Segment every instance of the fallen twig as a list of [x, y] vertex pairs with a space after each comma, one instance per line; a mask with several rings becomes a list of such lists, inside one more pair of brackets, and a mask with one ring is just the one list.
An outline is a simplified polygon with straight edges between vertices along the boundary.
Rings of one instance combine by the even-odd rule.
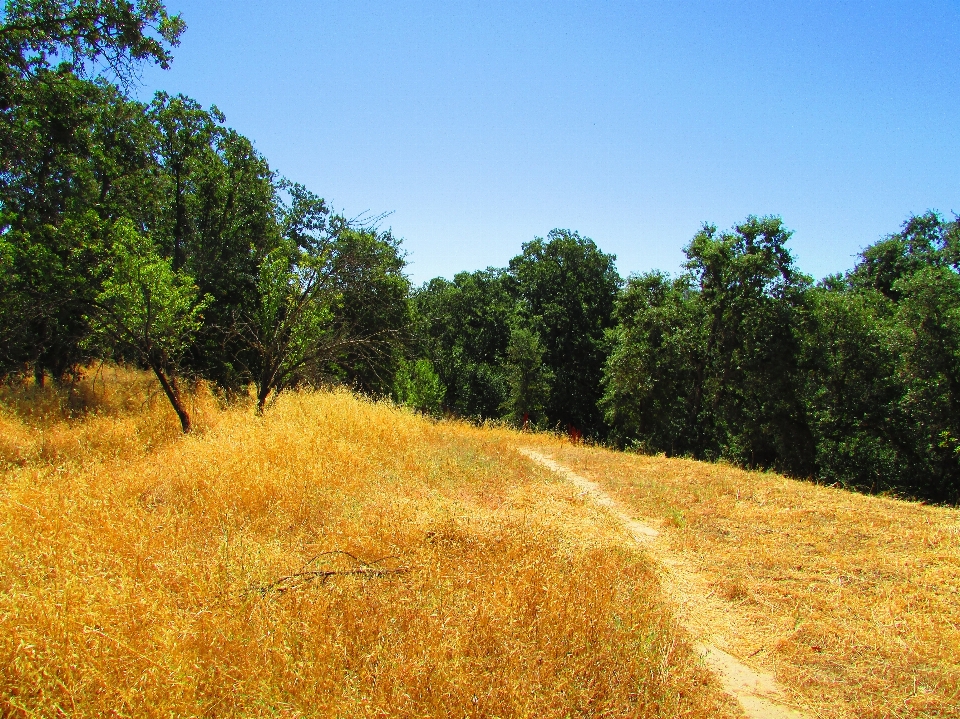
[[[247, 592], [255, 592], [265, 595], [270, 592], [283, 593], [303, 586], [318, 579], [323, 583], [331, 577], [340, 576], [358, 576], [379, 577], [406, 573], [410, 569], [406, 567], [400, 567], [389, 569], [375, 566], [389, 559], [396, 559], [396, 555], [390, 555], [368, 562], [363, 561], [351, 553], [341, 550], [331, 550], [317, 555], [306, 561], [299, 572], [283, 576], [268, 584], [250, 588]], [[306, 568], [319, 559], [333, 555], [343, 555], [354, 561], [358, 566], [347, 569], [309, 570]]]

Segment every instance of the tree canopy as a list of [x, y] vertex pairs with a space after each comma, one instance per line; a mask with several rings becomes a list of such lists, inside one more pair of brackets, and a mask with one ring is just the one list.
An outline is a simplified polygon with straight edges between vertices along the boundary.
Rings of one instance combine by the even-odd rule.
[[177, 382], [180, 375], [207, 379], [233, 397], [255, 383], [261, 411], [268, 393], [302, 382], [347, 381], [366, 391], [389, 392], [400, 342], [409, 324], [408, 289], [400, 241], [374, 227], [357, 226], [332, 214], [322, 198], [276, 174], [250, 140], [226, 126], [223, 114], [182, 95], [158, 93], [149, 105], [132, 100], [126, 93], [144, 62], [168, 67], [185, 25], [157, 0], [124, 1], [106, 0], [11, 0], [4, 7], [0, 32], [0, 256], [4, 271], [0, 287], [0, 374], [32, 370], [37, 380], [69, 381], [90, 360], [103, 357], [135, 362], [153, 370], [187, 431], [190, 424]]
[[617, 304], [615, 329], [609, 334], [613, 348], [605, 369], [603, 405], [614, 442], [648, 451], [705, 458], [724, 458], [749, 467], [775, 468], [790, 474], [870, 491], [894, 491], [935, 500], [956, 502], [960, 496], [960, 451], [957, 410], [960, 283], [956, 258], [957, 223], [930, 213], [907, 220], [902, 230], [866, 248], [857, 264], [847, 275], [828, 277], [816, 286], [796, 269], [786, 245], [789, 235], [779, 218], [752, 218], [723, 234], [706, 225], [687, 246], [686, 272], [673, 280], [658, 272], [631, 278]]
[[779, 216], [750, 216], [725, 232], [705, 223], [685, 248], [686, 262], [677, 276], [653, 271], [621, 281], [612, 256], [575, 230], [557, 229], [526, 242], [505, 267], [459, 273], [410, 288], [401, 241], [388, 229], [339, 217], [319, 194], [278, 174], [250, 140], [228, 126], [224, 114], [181, 94], [158, 93], [146, 104], [128, 93], [145, 63], [168, 67], [186, 25], [159, 0], [7, 0], [0, 16], [0, 376], [71, 382], [92, 360], [111, 359], [136, 364], [153, 372], [187, 432], [191, 425], [183, 397], [184, 379], [205, 379], [228, 399], [253, 395], [257, 412], [265, 412], [270, 396], [293, 386], [337, 383], [374, 396], [386, 396], [424, 413], [552, 430], [640, 451], [723, 460], [873, 492], [891, 491], [935, 501], [960, 501], [960, 222], [932, 212], [910, 217], [898, 231], [866, 247], [853, 268], [815, 283], [798, 269], [788, 246], [791, 234]]
[[35, 73], [62, 62], [69, 63], [78, 76], [90, 76], [105, 70], [122, 83], [133, 79], [139, 64], [150, 61], [168, 69], [172, 60], [172, 48], [177, 46], [186, 26], [180, 15], [170, 15], [161, 0], [6, 0], [0, 19], [0, 52], [6, 70], [24, 74]]

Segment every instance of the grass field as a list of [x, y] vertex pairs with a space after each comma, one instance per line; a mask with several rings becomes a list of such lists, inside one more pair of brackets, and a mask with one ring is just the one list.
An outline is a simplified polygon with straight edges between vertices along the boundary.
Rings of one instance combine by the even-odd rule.
[[[190, 399], [197, 432], [187, 438], [149, 375], [101, 367], [68, 392], [12, 384], [0, 389], [0, 716], [236, 716], [733, 717], [741, 715], [690, 646], [705, 639], [777, 677], [794, 702], [814, 717], [960, 717], [960, 511], [856, 494], [721, 465], [617, 453], [552, 437], [425, 418], [342, 392], [286, 393], [259, 419], [248, 405], [222, 406], [200, 385]], [[662, 546], [677, 563], [659, 567], [632, 541], [613, 516], [516, 451], [531, 446], [601, 485], [627, 512], [660, 529]]]
[[[598, 483], [630, 513], [659, 528], [674, 554], [690, 565], [721, 603], [728, 615], [703, 622], [704, 631], [721, 626], [721, 642], [735, 654], [772, 671], [813, 716], [834, 718], [917, 717], [960, 717], [960, 511], [879, 497], [870, 497], [765, 473], [747, 472], [731, 467], [677, 459], [633, 455], [544, 441], [557, 460]], [[744, 621], [723, 625], [738, 616]]]
[[68, 393], [22, 385], [6, 387], [0, 396], [0, 709], [4, 716], [237, 716], [734, 717], [739, 712], [700, 663], [661, 593], [656, 569], [611, 519], [579, 499], [569, 486], [536, 470], [516, 452], [521, 434], [451, 422], [435, 423], [385, 404], [363, 401], [343, 392], [286, 393], [259, 419], [247, 405], [221, 408], [201, 386], [192, 399], [197, 433], [182, 438], [174, 415], [147, 376], [101, 368]]

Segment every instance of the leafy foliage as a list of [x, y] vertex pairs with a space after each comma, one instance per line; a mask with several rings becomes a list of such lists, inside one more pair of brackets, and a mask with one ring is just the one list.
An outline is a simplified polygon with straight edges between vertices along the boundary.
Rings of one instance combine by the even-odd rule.
[[[408, 318], [408, 282], [402, 271], [404, 264], [399, 245], [390, 235], [370, 228], [355, 228], [341, 218], [328, 219], [329, 212], [324, 201], [301, 186], [284, 182], [281, 187], [289, 191], [290, 201], [277, 206], [283, 240], [259, 262], [252, 312], [241, 304], [231, 309], [236, 320], [229, 325], [237, 340], [232, 362], [240, 377], [253, 382], [257, 386], [258, 411], [262, 411], [269, 392], [304, 382], [314, 384], [334, 379], [351, 382], [368, 391], [388, 391], [393, 381], [394, 363]], [[259, 248], [252, 248], [250, 254], [256, 258]]]
[[507, 266], [436, 279], [411, 292], [400, 241], [388, 232], [333, 215], [323, 197], [278, 176], [250, 140], [229, 128], [222, 113], [184, 96], [159, 93], [146, 105], [126, 94], [144, 62], [168, 67], [185, 25], [158, 0], [8, 0], [0, 16], [0, 375], [32, 371], [37, 380], [73, 381], [84, 363], [103, 356], [152, 368], [187, 429], [176, 376], [203, 377], [233, 397], [255, 385], [259, 412], [271, 395], [293, 385], [338, 382], [373, 395], [389, 395], [421, 411], [558, 428], [646, 451], [731, 461], [872, 491], [894, 491], [939, 501], [960, 501], [960, 223], [929, 212], [906, 221], [900, 231], [866, 248], [852, 271], [814, 283], [796, 268], [780, 217], [750, 217], [725, 233], [705, 224], [685, 249], [687, 262], [678, 277], [649, 272], [622, 283], [611, 256], [574, 231], [556, 229], [525, 244]]
[[172, 60], [170, 48], [179, 44], [179, 39], [186, 27], [180, 15], [170, 15], [160, 0], [137, 0], [131, 3], [124, 0], [6, 0], [0, 30], [0, 53], [7, 67], [25, 73], [49, 68], [52, 60], [67, 61], [78, 74], [90, 74], [102, 63], [117, 79], [130, 81], [139, 63], [151, 61], [166, 69]]
[[390, 233], [366, 227], [354, 228], [340, 218], [334, 218], [332, 230], [330, 275], [341, 297], [333, 318], [334, 323], [342, 337], [352, 337], [352, 341], [344, 344], [330, 367], [331, 373], [350, 386], [369, 394], [384, 395], [389, 392], [399, 365], [399, 360], [408, 341], [408, 334], [412, 318], [409, 300], [410, 282], [404, 274], [405, 260], [399, 241]]
[[334, 304], [340, 301], [340, 295], [330, 291], [324, 269], [325, 256], [299, 256], [281, 247], [269, 253], [260, 266], [257, 287], [257, 304], [240, 325], [243, 339], [256, 353], [257, 365], [248, 369], [257, 388], [257, 411], [262, 414], [269, 392], [290, 385], [298, 375], [308, 372], [329, 355], [329, 346], [333, 343], [331, 325]]
[[111, 219], [125, 216], [144, 228], [151, 204], [150, 173], [152, 130], [140, 104], [125, 99], [115, 88], [79, 79], [65, 71], [45, 71], [17, 87], [16, 106], [6, 113], [0, 179], [1, 229], [10, 252], [12, 274], [1, 303], [18, 308], [8, 329], [12, 337], [1, 360], [5, 370], [30, 362], [41, 376], [45, 371], [61, 379], [87, 357], [82, 342], [89, 330], [83, 318], [87, 304], [96, 294], [107, 261], [105, 233]]
[[898, 355], [890, 332], [892, 307], [882, 295], [875, 291], [864, 292], [832, 291], [819, 287], [809, 292], [803, 364], [806, 376], [804, 399], [808, 422], [815, 439], [817, 473], [825, 480], [876, 491], [898, 486], [909, 486], [911, 479], [903, 471], [905, 455], [910, 451], [889, 411], [897, 402], [898, 387], [895, 374]]
[[396, 400], [401, 404], [412, 408], [425, 414], [436, 415], [440, 413], [443, 394], [443, 389], [440, 379], [429, 360], [421, 359], [410, 361], [401, 359], [395, 376], [393, 394]]
[[182, 401], [177, 381], [183, 356], [202, 323], [202, 312], [210, 299], [200, 297], [192, 277], [182, 271], [174, 271], [170, 261], [161, 257], [152, 243], [137, 232], [129, 221], [119, 221], [112, 229], [112, 272], [106, 279], [92, 306], [94, 310], [87, 318], [93, 331], [91, 339], [116, 352], [131, 351], [135, 358], [153, 370], [179, 418], [184, 432], [190, 432], [190, 420]]
[[504, 371], [504, 362], [516, 303], [503, 270], [489, 269], [472, 273], [458, 273], [451, 282], [441, 278], [432, 280], [413, 294], [414, 326], [414, 349], [418, 355], [430, 359], [444, 388], [443, 406], [460, 416], [484, 419], [499, 417], [508, 392], [508, 383]]
[[502, 408], [506, 413], [506, 417], [524, 428], [531, 423], [538, 424], [543, 420], [543, 412], [549, 399], [553, 374], [543, 361], [544, 349], [538, 335], [528, 328], [523, 327], [512, 330], [506, 354], [507, 381], [509, 388], [509, 394]]
[[[0, 375], [32, 368], [37, 378], [71, 379], [85, 361], [104, 354], [151, 366], [175, 403], [177, 372], [210, 379], [228, 394], [241, 394], [249, 383], [257, 384], [260, 410], [269, 392], [292, 384], [337, 378], [370, 392], [389, 390], [409, 316], [401, 243], [387, 234], [331, 217], [323, 199], [278, 177], [248, 139], [228, 128], [216, 107], [205, 109], [188, 97], [159, 93], [147, 107], [124, 94], [144, 61], [167, 67], [185, 24], [158, 1], [118, 2], [111, 0], [12, 0], [5, 5], [0, 32], [0, 254], [4, 275], [0, 285]], [[164, 346], [155, 331], [161, 318], [157, 297], [174, 303], [169, 311], [183, 314], [177, 300], [193, 284], [204, 310], [185, 334], [166, 327], [178, 351]], [[132, 264], [131, 253], [141, 252], [142, 265]]]
[[960, 500], [960, 464], [958, 382], [960, 279], [957, 270], [957, 224], [930, 213], [906, 221], [902, 231], [866, 248], [858, 265], [845, 277], [831, 276], [815, 287], [795, 269], [785, 245], [789, 235], [778, 218], [750, 218], [727, 234], [707, 225], [687, 247], [687, 272], [673, 280], [657, 273], [631, 278], [617, 306], [617, 326], [609, 335], [613, 348], [605, 369], [603, 406], [615, 441], [650, 451], [707, 458], [722, 457], [747, 466], [777, 468], [792, 474], [870, 491], [896, 491], [936, 501]]
[[539, 334], [544, 348], [544, 361], [553, 377], [551, 394], [545, 409], [547, 421], [552, 425], [572, 426], [587, 434], [600, 435], [604, 429], [602, 415], [597, 405], [601, 392], [600, 382], [607, 351], [603, 333], [612, 326], [613, 309], [621, 281], [614, 265], [615, 257], [601, 252], [593, 241], [568, 230], [554, 229], [545, 239], [537, 238], [523, 246], [523, 253], [511, 260], [509, 270], [520, 302], [519, 311], [524, 321]]
[[633, 446], [653, 453], [660, 452], [681, 456], [695, 453], [701, 442], [700, 426], [696, 414], [696, 388], [699, 377], [697, 370], [705, 343], [704, 314], [699, 295], [692, 289], [691, 280], [687, 275], [671, 281], [664, 273], [654, 272], [629, 279], [613, 313], [616, 324], [607, 334], [612, 349], [604, 370], [604, 394], [599, 403], [611, 428], [610, 436], [617, 444]]

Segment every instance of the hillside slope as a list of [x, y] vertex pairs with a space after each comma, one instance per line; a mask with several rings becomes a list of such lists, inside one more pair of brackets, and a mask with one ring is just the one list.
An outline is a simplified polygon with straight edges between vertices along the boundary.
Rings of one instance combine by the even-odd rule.
[[[192, 400], [199, 433], [185, 439], [151, 379], [135, 373], [109, 369], [66, 394], [23, 387], [0, 389], [0, 714], [7, 716], [198, 715], [213, 716], [525, 716], [742, 717], [692, 646], [707, 641], [754, 667], [775, 674], [792, 704], [817, 717], [959, 717], [960, 702], [960, 511], [856, 494], [720, 465], [617, 453], [552, 437], [431, 420], [343, 393], [287, 393], [259, 419], [246, 407], [221, 408], [199, 387]], [[579, 489], [521, 455], [532, 447], [595, 482], [618, 503], [617, 512], [595, 504]], [[622, 512], [660, 530], [657, 551], [638, 545], [622, 525]]]
[[960, 510], [863, 495], [784, 478], [772, 473], [747, 472], [725, 465], [619, 453], [591, 447], [579, 447], [539, 438], [538, 445], [555, 459], [593, 481], [614, 498], [621, 510], [659, 529], [674, 566], [660, 568], [679, 617], [699, 635], [758, 668], [771, 671], [811, 715], [830, 718], [919, 717], [960, 717]]
[[174, 419], [141, 380], [117, 373], [104, 386], [82, 389], [79, 397], [22, 396], [8, 390], [3, 403], [0, 494], [0, 713], [11, 716], [539, 716], [724, 717], [739, 714], [698, 659], [664, 603], [653, 566], [609, 518], [582, 503], [564, 482], [543, 476], [515, 451], [519, 434], [452, 423], [434, 423], [389, 406], [359, 400], [346, 393], [287, 393], [258, 420], [247, 407], [221, 410], [201, 395], [195, 413], [202, 433], [179, 439]]

